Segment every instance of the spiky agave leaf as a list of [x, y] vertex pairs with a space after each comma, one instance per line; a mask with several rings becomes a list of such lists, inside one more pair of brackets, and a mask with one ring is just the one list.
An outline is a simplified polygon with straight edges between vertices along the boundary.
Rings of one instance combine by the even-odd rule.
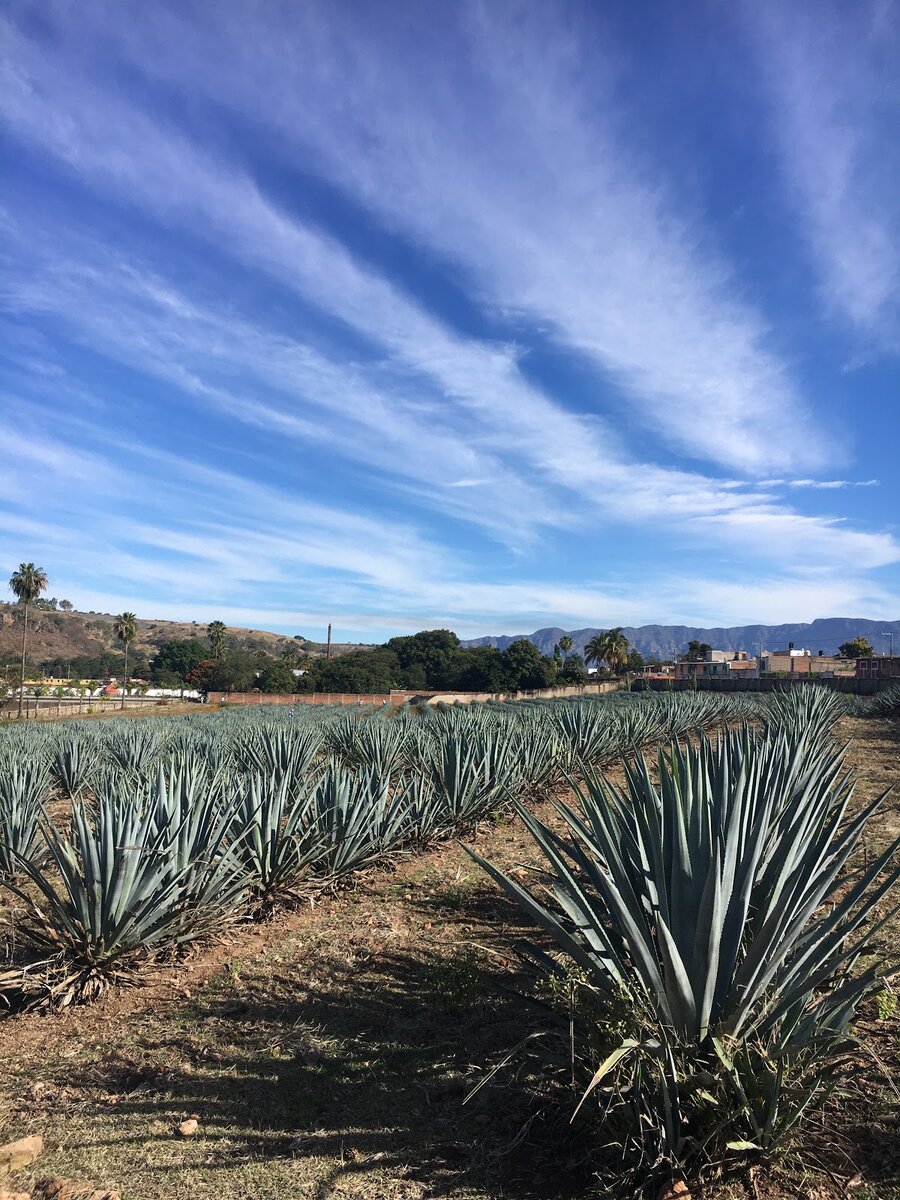
[[11, 876], [23, 869], [25, 863], [33, 861], [37, 857], [40, 840], [40, 825], [44, 815], [44, 802], [49, 792], [51, 779], [48, 765], [43, 758], [33, 757], [16, 762], [8, 762], [0, 772], [0, 876]]
[[172, 872], [169, 851], [170, 831], [155, 829], [151, 812], [106, 801], [99, 803], [92, 814], [81, 802], [72, 806], [71, 833], [67, 836], [49, 822], [42, 829], [56, 877], [31, 863], [23, 863], [23, 871], [40, 894], [37, 903], [26, 891], [17, 892], [32, 908], [27, 932], [38, 946], [62, 952], [73, 973], [69, 999], [81, 992], [95, 992], [111, 979], [121, 977], [136, 960], [163, 947], [179, 944], [196, 936], [198, 929], [185, 919], [185, 905], [180, 878]]
[[66, 798], [73, 801], [82, 797], [90, 788], [99, 766], [97, 741], [96, 737], [70, 736], [62, 740], [55, 746], [53, 754], [53, 775], [55, 783]]
[[390, 775], [382, 775], [376, 766], [351, 772], [339, 764], [331, 763], [314, 789], [309, 817], [311, 823], [310, 834], [322, 851], [315, 864], [316, 873], [330, 877], [338, 877], [398, 845], [408, 833], [410, 821], [410, 801], [403, 788], [393, 795]]
[[151, 798], [153, 821], [156, 830], [168, 832], [167, 851], [171, 876], [179, 880], [184, 918], [198, 931], [201, 923], [208, 929], [219, 927], [236, 918], [242, 908], [252, 881], [248, 876], [247, 865], [240, 852], [239, 842], [243, 836], [237, 821], [237, 800], [233, 793], [225, 796], [215, 784], [216, 775], [202, 760], [165, 772], [161, 766], [157, 774], [155, 793]]
[[294, 782], [286, 772], [277, 777], [255, 773], [235, 785], [232, 825], [232, 843], [237, 860], [258, 899], [269, 904], [276, 896], [289, 894], [297, 888], [321, 853], [313, 831], [312, 801], [308, 793], [296, 794]]
[[[699, 744], [659, 752], [655, 777], [642, 757], [628, 767], [623, 790], [590, 773], [579, 793], [579, 811], [564, 803], [557, 806], [569, 835], [560, 835], [519, 806], [522, 819], [548, 860], [546, 903], [477, 855], [473, 855], [580, 966], [601, 995], [629, 994], [638, 1013], [649, 1014], [672, 1053], [690, 1046], [695, 1059], [711, 1053], [712, 1039], [741, 1047], [744, 1064], [772, 1060], [776, 1085], [788, 1074], [825, 1078], [841, 1048], [855, 1007], [879, 977], [877, 966], [854, 976], [846, 973], [860, 955], [871, 950], [876, 924], [864, 926], [872, 909], [896, 882], [900, 868], [889, 866], [900, 840], [863, 871], [846, 891], [842, 873], [878, 801], [844, 824], [850, 786], [841, 772], [841, 754], [800, 717], [761, 736], [745, 728]], [[767, 1145], [789, 1127], [787, 1104], [778, 1120], [779, 1087], [769, 1084], [769, 1099], [752, 1119], [754, 1135]], [[671, 1094], [665, 1101], [675, 1110], [679, 1098]]]
[[263, 725], [250, 728], [235, 744], [234, 751], [238, 764], [251, 774], [286, 777], [291, 787], [297, 792], [301, 790], [320, 752], [322, 741], [321, 731], [313, 727], [290, 724], [286, 725]]

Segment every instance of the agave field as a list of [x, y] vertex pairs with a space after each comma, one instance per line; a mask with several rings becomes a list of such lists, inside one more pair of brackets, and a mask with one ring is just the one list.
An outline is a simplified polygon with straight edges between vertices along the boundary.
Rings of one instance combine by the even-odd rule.
[[[313, 895], [350, 886], [360, 874], [463, 837], [501, 813], [517, 815], [543, 865], [526, 877], [494, 864], [483, 839], [473, 859], [520, 908], [535, 933], [516, 949], [545, 1001], [547, 1019], [524, 1031], [520, 1048], [497, 1045], [497, 1062], [537, 1054], [578, 1083], [577, 1116], [600, 1146], [617, 1188], [640, 1188], [777, 1153], [796, 1138], [804, 1120], [855, 1068], [854, 1018], [861, 1003], [891, 986], [879, 934], [892, 913], [898, 843], [860, 855], [867, 828], [883, 799], [853, 806], [853, 780], [833, 733], [840, 716], [895, 715], [900, 705], [896, 692], [859, 702], [811, 686], [771, 697], [689, 693], [352, 712], [321, 707], [226, 710], [213, 714], [6, 728], [0, 732], [0, 898], [8, 920], [6, 965], [0, 965], [0, 1003], [11, 1023], [26, 1009], [62, 1007], [93, 1000], [112, 987], [141, 982], [149, 968], [174, 971], [199, 945]], [[621, 761], [625, 770], [613, 784], [608, 768]], [[486, 1069], [478, 1086], [492, 1086], [493, 1072]]]

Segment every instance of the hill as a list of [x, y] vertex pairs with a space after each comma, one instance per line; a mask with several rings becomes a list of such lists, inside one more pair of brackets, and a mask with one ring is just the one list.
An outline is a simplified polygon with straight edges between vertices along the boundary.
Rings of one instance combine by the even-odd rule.
[[[705, 642], [717, 649], [757, 651], [761, 642], [764, 650], [785, 649], [790, 642], [814, 652], [836, 653], [840, 644], [859, 635], [866, 636], [879, 652], [885, 648], [885, 632], [894, 632], [895, 649], [900, 650], [900, 621], [875, 621], [851, 618], [825, 618], [806, 623], [701, 628], [678, 625], [651, 625], [623, 628], [624, 636], [644, 655], [669, 660], [684, 652], [690, 640]], [[493, 646], [503, 650], [512, 642], [523, 638], [532, 642], [545, 654], [549, 654], [560, 637], [567, 633], [573, 640], [575, 651], [581, 653], [589, 639], [604, 630], [594, 627], [567, 631], [557, 627], [547, 627], [529, 634], [480, 637], [462, 642], [466, 647]]]
[[[56, 660], [98, 655], [121, 648], [113, 632], [114, 615], [103, 613], [31, 609], [29, 613], [28, 659], [33, 665]], [[227, 631], [232, 643], [243, 649], [262, 650], [276, 656], [286, 648], [299, 649], [313, 656], [325, 655], [325, 645], [299, 636], [293, 637], [264, 630], [228, 626]], [[199, 623], [146, 619], [137, 621], [138, 635], [132, 649], [151, 657], [162, 643], [174, 639], [205, 638], [207, 628]], [[22, 622], [21, 610], [17, 605], [2, 603], [0, 607], [0, 661], [18, 658], [21, 652]], [[332, 651], [337, 654], [359, 648], [352, 644], [333, 644]]]

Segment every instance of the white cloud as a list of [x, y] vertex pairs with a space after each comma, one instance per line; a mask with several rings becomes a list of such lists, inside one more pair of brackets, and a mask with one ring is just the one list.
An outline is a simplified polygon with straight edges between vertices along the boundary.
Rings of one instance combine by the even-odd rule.
[[[615, 437], [586, 428], [579, 444], [564, 411], [546, 413], [547, 429], [505, 438], [508, 418], [485, 407], [478, 413], [459, 411], [434, 394], [418, 392], [374, 369], [328, 357], [306, 344], [264, 328], [239, 314], [234, 296], [227, 308], [189, 294], [148, 266], [80, 237], [57, 235], [45, 223], [40, 256], [33, 250], [38, 232], [26, 224], [16, 229], [18, 281], [8, 286], [7, 302], [15, 311], [53, 316], [74, 340], [175, 385], [205, 407], [286, 438], [325, 447], [378, 473], [383, 485], [414, 489], [417, 502], [481, 525], [492, 537], [520, 546], [541, 526], [572, 530], [600, 521], [680, 529], [695, 535], [701, 517], [706, 537], [732, 546], [747, 545], [768, 559], [795, 562], [806, 554], [853, 561], [866, 538], [823, 518], [807, 519], [776, 503], [764, 488], [784, 481], [767, 481], [762, 490], [627, 458]], [[808, 545], [794, 536], [798, 520], [815, 536]], [[547, 439], [562, 447], [558, 458], [549, 462]], [[879, 538], [879, 562], [889, 552], [890, 538]], [[829, 482], [792, 481], [792, 485], [835, 486]], [[760, 511], [765, 515], [766, 538], [758, 533]], [[577, 493], [577, 508], [565, 499], [565, 492]]]
[[[179, 82], [206, 82], [222, 101], [247, 106], [257, 119], [281, 118], [280, 128], [383, 217], [461, 264], [488, 304], [515, 311], [590, 359], [624, 391], [630, 411], [684, 450], [739, 469], [819, 463], [826, 453], [783, 364], [768, 345], [769, 332], [696, 216], [682, 210], [650, 168], [634, 160], [602, 90], [589, 123], [569, 81], [583, 66], [573, 45], [526, 20], [512, 25], [481, 10], [471, 32], [471, 78], [447, 75], [443, 47], [426, 38], [408, 62], [405, 49], [367, 27], [320, 27], [310, 12], [290, 29], [277, 27], [273, 9], [268, 34], [232, 5], [216, 28], [226, 39], [210, 54], [210, 25], [166, 31]], [[166, 220], [176, 219], [304, 295], [382, 346], [394, 360], [437, 381], [450, 396], [480, 416], [487, 405], [515, 438], [519, 432], [547, 438], [547, 460], [556, 459], [551, 417], [583, 437], [585, 423], [560, 411], [522, 380], [512, 350], [460, 338], [327, 236], [276, 208], [247, 175], [72, 74], [58, 71], [49, 55], [12, 34], [15, 63], [7, 82], [6, 121], [22, 136], [54, 153], [103, 190], [111, 188]], [[152, 22], [139, 59], [151, 63]], [[602, 77], [603, 62], [591, 64], [591, 77]], [[403, 56], [404, 70], [392, 70], [394, 56]]]
[[[846, 531], [859, 561], [836, 570], [827, 526], [815, 521], [797, 523], [791, 550], [811, 545], [818, 563], [802, 572], [754, 573], [728, 565], [725, 571], [686, 573], [683, 563], [696, 560], [689, 552], [634, 575], [625, 572], [613, 585], [586, 562], [583, 583], [553, 582], [520, 571], [514, 581], [487, 583], [475, 576], [467, 559], [434, 546], [416, 525], [395, 523], [297, 498], [280, 489], [144, 445], [109, 438], [107, 468], [92, 488], [77, 487], [79, 465], [69, 475], [62, 445], [43, 435], [18, 448], [25, 461], [43, 461], [41, 521], [15, 511], [0, 515], [0, 556], [11, 561], [29, 557], [50, 569], [53, 589], [86, 608], [132, 609], [140, 615], [205, 620], [211, 614], [254, 627], [281, 627], [306, 632], [334, 620], [345, 630], [365, 631], [379, 638], [398, 631], [445, 624], [468, 636], [489, 631], [519, 632], [560, 621], [570, 627], [669, 620], [693, 624], [739, 623], [845, 611], [857, 615], [886, 615], [893, 602], [885, 590], [865, 579], [864, 568], [892, 554], [891, 545]], [[763, 545], [772, 532], [765, 513], [754, 514], [753, 534]], [[124, 495], [143, 498], [141, 514], [119, 513], [116, 503]]]
[[833, 480], [795, 479], [787, 481], [787, 486], [799, 489], [805, 488], [816, 490], [835, 490], [858, 487], [874, 487], [879, 486], [879, 480], [875, 479], [861, 480], [845, 480], [839, 479]]
[[[744, 8], [759, 45], [764, 79], [770, 91], [772, 129], [802, 237], [809, 248], [826, 305], [837, 319], [851, 321], [858, 331], [884, 348], [900, 349], [900, 207], [897, 202], [900, 150], [896, 111], [897, 62], [900, 58], [900, 22], [896, 6], [863, 1], [853, 5], [814, 5], [754, 4]], [[868, 356], [856, 356], [847, 369], [866, 364]]]
[[[154, 227], [153, 251], [122, 249], [124, 219], [104, 227], [105, 244], [17, 197], [3, 216], [17, 271], [5, 294], [14, 314], [147, 377], [208, 414], [220, 440], [233, 440], [232, 421], [279, 441], [284, 464], [303, 450], [324, 454], [332, 471], [355, 471], [391, 511], [367, 514], [340, 503], [311, 504], [303, 474], [277, 488], [252, 481], [261, 464], [246, 450], [246, 477], [158, 449], [167, 434], [148, 418], [146, 445], [132, 445], [114, 427], [115, 405], [99, 375], [83, 384], [69, 354], [40, 372], [41, 346], [22, 343], [16, 359], [30, 380], [9, 412], [27, 418], [35, 396], [80, 396], [73, 415], [9, 439], [0, 485], [13, 512], [5, 552], [22, 545], [28, 480], [40, 472], [43, 532], [30, 530], [74, 580], [103, 575], [102, 593], [163, 614], [214, 605], [225, 613], [293, 614], [318, 621], [339, 613], [372, 628], [445, 622], [459, 627], [640, 622], [683, 613], [717, 623], [746, 603], [768, 620], [795, 587], [794, 617], [800, 605], [879, 607], [885, 596], [864, 574], [900, 561], [900, 547], [890, 534], [853, 528], [836, 515], [804, 516], [774, 489], [838, 491], [876, 481], [816, 478], [827, 456], [766, 326], [699, 215], [629, 146], [601, 53], [592, 65], [598, 90], [586, 101], [570, 85], [580, 68], [578, 48], [557, 33], [541, 41], [536, 8], [502, 31], [494, 9], [469, 10], [452, 57], [429, 31], [409, 62], [391, 30], [322, 17], [315, 7], [292, 10], [293, 32], [279, 29], [277, 9], [250, 23], [238, 4], [192, 25], [188, 6], [149, 8], [136, 23], [107, 23], [109, 8], [85, 5], [74, 25], [67, 7], [47, 4], [60, 40], [42, 47], [10, 28], [4, 120], [19, 138], [69, 166], [106, 202]], [[386, 226], [424, 265], [450, 279], [495, 337], [460, 332], [422, 287], [417, 295], [263, 189], [221, 130], [157, 119], [109, 84], [95, 48], [131, 36], [141, 66], [168, 72], [184, 114], [197, 86], [258, 122], [259, 137], [280, 143], [281, 166], [321, 175]], [[549, 344], [597, 370], [597, 406], [535, 384], [522, 344]], [[782, 478], [756, 483], [657, 464], [657, 437], [697, 458]], [[586, 585], [542, 582], [542, 538], [551, 529], [570, 552], [561, 574], [582, 575]], [[162, 233], [172, 228], [202, 250], [208, 271], [196, 277]], [[501, 564], [478, 534], [505, 542], [521, 555], [513, 583]], [[739, 581], [718, 590], [705, 572], [685, 570], [700, 554]], [[457, 550], [448, 550], [444, 517], [470, 522]], [[253, 293], [276, 297], [277, 319], [253, 304]], [[220, 280], [240, 277], [247, 286], [216, 295]], [[314, 336], [317, 322], [339, 332]]]
[[[640, 160], [615, 96], [616, 52], [585, 47], [548, 13], [504, 5], [458, 7], [461, 25], [449, 34], [424, 15], [385, 25], [337, 19], [333, 10], [308, 9], [284, 25], [272, 11], [261, 22], [237, 4], [217, 27], [217, 53], [209, 54], [209, 23], [167, 13], [155, 30], [119, 30], [140, 65], [161, 73], [180, 88], [202, 88], [269, 127], [378, 214], [380, 220], [459, 264], [486, 303], [521, 317], [585, 356], [622, 390], [623, 405], [647, 427], [695, 455], [745, 470], [765, 463], [817, 465], [829, 455], [784, 365], [772, 347], [769, 329], [699, 215], [684, 203], [657, 165]], [[146, 54], [147, 33], [172, 48], [173, 54]]]

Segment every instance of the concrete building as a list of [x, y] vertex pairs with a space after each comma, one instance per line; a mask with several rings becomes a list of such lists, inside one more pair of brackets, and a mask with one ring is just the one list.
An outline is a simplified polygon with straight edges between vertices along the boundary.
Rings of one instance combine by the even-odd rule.
[[674, 678], [678, 680], [697, 678], [725, 678], [734, 677], [734, 673], [740, 672], [746, 677], [757, 672], [757, 660], [743, 651], [719, 650], [711, 649], [706, 654], [705, 659], [698, 661], [681, 661], [674, 664]]
[[764, 652], [761, 658], [761, 674], [777, 674], [784, 673], [793, 676], [813, 676], [818, 675], [823, 677], [852, 676], [855, 670], [855, 662], [836, 655], [826, 655], [821, 649], [815, 654], [807, 649], [799, 649], [790, 644], [787, 650]]

